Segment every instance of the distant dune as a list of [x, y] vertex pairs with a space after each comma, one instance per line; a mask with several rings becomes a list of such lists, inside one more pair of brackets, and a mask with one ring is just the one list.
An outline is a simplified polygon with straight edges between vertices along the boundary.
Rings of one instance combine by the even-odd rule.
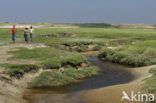
[[0, 22], [0, 28], [11, 28], [13, 24], [15, 24], [17, 28], [23, 28], [33, 26], [36, 28], [121, 28], [136, 29], [152, 29], [156, 28], [156, 25], [154, 24], [115, 24], [99, 23], [77, 23], [69, 24], [65, 23], [67, 24], [63, 24], [47, 23], [12, 23], [4, 22]]
[[76, 26], [68, 24], [60, 24], [46, 23], [8, 23], [0, 22], [0, 28], [11, 28], [13, 24], [14, 25], [15, 24], [17, 28], [23, 28], [32, 26], [36, 28], [76, 28], [79, 26]]

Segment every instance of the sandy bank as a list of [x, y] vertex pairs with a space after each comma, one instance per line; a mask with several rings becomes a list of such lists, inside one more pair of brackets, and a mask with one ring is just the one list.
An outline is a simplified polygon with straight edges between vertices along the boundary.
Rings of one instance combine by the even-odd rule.
[[0, 81], [0, 103], [27, 103], [22, 97], [22, 95], [23, 89], [15, 86], [7, 83], [5, 82]]
[[[156, 65], [152, 65], [154, 66], [149, 66], [137, 68], [130, 68], [132, 73], [133, 73], [136, 78], [136, 79], [129, 83], [117, 85], [107, 87], [93, 90], [87, 92], [82, 95], [82, 98], [88, 103], [121, 103], [121, 97], [122, 99], [123, 93], [122, 95], [122, 90], [126, 91], [126, 93], [130, 95], [131, 91], [135, 91], [133, 92], [138, 93], [139, 90], [142, 93], [146, 93], [146, 91], [147, 90], [143, 89], [144, 83], [143, 79], [150, 77], [152, 74], [149, 73], [149, 69], [152, 67], [155, 67]], [[124, 100], [123, 102], [122, 100], [122, 103], [134, 103], [126, 100]]]
[[[27, 74], [24, 79], [23, 77], [21, 80], [12, 79], [12, 81], [10, 84], [8, 80], [10, 80], [8, 76], [7, 75], [3, 73], [5, 71], [3, 67], [0, 67], [0, 103], [27, 103], [23, 98], [24, 87], [26, 86], [27, 81], [28, 81], [34, 76], [36, 75], [32, 74]], [[17, 44], [12, 44], [1, 46], [0, 47], [0, 54], [1, 52], [0, 59], [0, 63], [9, 63], [18, 64], [29, 63], [33, 61], [28, 60], [30, 61], [24, 61], [20, 60], [16, 61], [8, 61], [8, 58], [12, 56], [13, 55], [8, 54], [7, 52], [17, 47], [25, 47], [31, 49], [39, 47], [46, 47], [46, 45], [40, 44], [31, 44], [25, 45], [25, 43], [15, 43]], [[38, 71], [38, 75], [40, 72], [41, 71]]]

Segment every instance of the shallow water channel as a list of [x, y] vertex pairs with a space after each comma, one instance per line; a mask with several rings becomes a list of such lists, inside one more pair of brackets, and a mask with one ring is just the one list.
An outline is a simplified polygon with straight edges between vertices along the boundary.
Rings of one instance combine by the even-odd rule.
[[26, 99], [32, 103], [86, 103], [80, 97], [82, 93], [88, 90], [100, 88], [113, 85], [120, 84], [132, 81], [134, 78], [134, 77], [131, 72], [126, 69], [126, 67], [120, 65], [107, 62], [100, 61], [97, 57], [93, 56], [89, 56], [91, 57], [87, 57], [89, 61], [91, 64], [92, 65], [99, 67], [100, 71], [98, 75], [88, 78], [83, 81], [78, 83], [74, 83], [66, 86], [54, 88], [38, 89], [31, 89], [25, 90], [24, 97]]

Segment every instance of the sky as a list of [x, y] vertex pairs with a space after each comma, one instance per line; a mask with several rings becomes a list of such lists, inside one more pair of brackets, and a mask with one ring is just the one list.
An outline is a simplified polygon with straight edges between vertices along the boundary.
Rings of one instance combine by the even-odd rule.
[[98, 23], [102, 23], [123, 24], [156, 24], [156, 0], [0, 0], [0, 22], [10, 22], [23, 23], [40, 22], [61, 23], [94, 23], [94, 22]]

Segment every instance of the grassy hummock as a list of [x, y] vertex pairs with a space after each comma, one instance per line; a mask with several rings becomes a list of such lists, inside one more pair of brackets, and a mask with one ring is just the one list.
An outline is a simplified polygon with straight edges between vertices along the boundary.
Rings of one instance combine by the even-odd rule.
[[85, 67], [85, 68], [80, 70], [72, 68], [66, 68], [64, 72], [62, 73], [61, 74], [58, 70], [54, 70], [46, 72], [41, 73], [38, 77], [37, 77], [30, 83], [29, 84], [29, 88], [35, 88], [50, 87], [61, 86], [66, 85], [70, 83], [76, 82], [83, 79], [84, 78], [92, 76], [97, 74], [98, 70], [98, 68], [91, 66], [89, 67]]
[[9, 53], [13, 54], [13, 57], [9, 58], [9, 60], [21, 60], [19, 59], [34, 60], [38, 61], [40, 62], [35, 65], [37, 65], [44, 68], [55, 69], [60, 68], [62, 66], [71, 65], [69, 66], [75, 67], [79, 66], [83, 63], [88, 63], [86, 58], [82, 55], [76, 52], [69, 52], [65, 51], [52, 48], [48, 47], [44, 48], [37, 48], [33, 49], [21, 48], [17, 49], [19, 50], [13, 51], [9, 51]]
[[[87, 77], [97, 74], [97, 69], [98, 68], [89, 66], [86, 57], [76, 52], [70, 52], [57, 49], [49, 47], [44, 47], [46, 48], [36, 48], [32, 49], [24, 48], [17, 48], [17, 49], [13, 51], [12, 51], [7, 52], [14, 55], [7, 60], [14, 60], [19, 61], [24, 59], [27, 60], [31, 60], [38, 61], [37, 63], [33, 64], [11, 64], [7, 63], [3, 64], [0, 64], [0, 66], [3, 66], [7, 70], [10, 75], [10, 77], [16, 77], [19, 79], [25, 74], [23, 73], [33, 72], [37, 71], [40, 68], [47, 69], [51, 69], [50, 71], [41, 73], [41, 75], [40, 76], [35, 78], [30, 84], [31, 84], [30, 87], [31, 87], [58, 86], [68, 84], [84, 78]], [[60, 73], [60, 68], [65, 68], [65, 70], [63, 70], [63, 73]], [[21, 74], [20, 75], [20, 76], [17, 75]]]
[[149, 65], [156, 64], [156, 51], [155, 53], [156, 47], [156, 41], [152, 40], [149, 40], [145, 41], [140, 41], [132, 45], [126, 45], [121, 48], [113, 49], [106, 48], [106, 47], [102, 49], [99, 53], [98, 57], [101, 59], [109, 61], [116, 63], [122, 64], [135, 67], [144, 66]]

